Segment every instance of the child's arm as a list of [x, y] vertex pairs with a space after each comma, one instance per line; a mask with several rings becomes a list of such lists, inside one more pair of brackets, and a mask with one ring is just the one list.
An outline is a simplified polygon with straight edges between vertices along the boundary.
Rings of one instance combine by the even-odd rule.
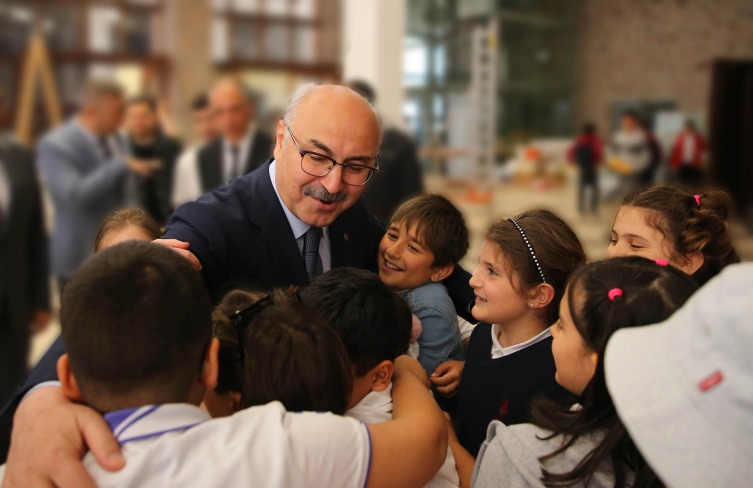
[[448, 433], [448, 442], [452, 451], [455, 460], [456, 470], [458, 474], [460, 482], [460, 488], [470, 488], [476, 460], [460, 443], [454, 430], [449, 414], [445, 413], [445, 420]]
[[404, 369], [400, 363], [396, 363], [396, 371], [393, 377], [393, 420], [369, 426], [372, 446], [372, 455], [368, 488], [393, 487], [418, 487], [426, 485], [440, 469], [446, 457], [447, 449], [447, 433], [442, 413], [429, 391], [414, 374]]
[[459, 348], [458, 340], [459, 332], [452, 320], [434, 307], [425, 307], [414, 312], [420, 320], [422, 325], [422, 333], [417, 341], [420, 347], [418, 360], [430, 376], [440, 364], [447, 360], [454, 351]]

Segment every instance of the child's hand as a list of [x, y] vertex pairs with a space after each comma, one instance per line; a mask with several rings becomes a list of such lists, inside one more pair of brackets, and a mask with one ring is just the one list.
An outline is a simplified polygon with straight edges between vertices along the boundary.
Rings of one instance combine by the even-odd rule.
[[405, 372], [409, 372], [417, 376], [429, 389], [431, 385], [424, 369], [418, 361], [406, 355], [401, 355], [394, 362], [396, 373]]
[[461, 379], [465, 361], [461, 361], [449, 360], [439, 365], [430, 377], [430, 381], [439, 393], [446, 398], [450, 398], [456, 395]]

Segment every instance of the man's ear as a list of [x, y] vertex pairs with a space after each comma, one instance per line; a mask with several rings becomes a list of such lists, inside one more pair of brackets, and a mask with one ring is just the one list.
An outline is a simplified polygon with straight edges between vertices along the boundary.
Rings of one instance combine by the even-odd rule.
[[443, 280], [449, 276], [454, 271], [455, 265], [453, 264], [449, 264], [444, 266], [432, 268], [432, 274], [430, 279], [434, 282], [439, 282]]
[[385, 360], [380, 363], [370, 371], [369, 375], [370, 375], [372, 379], [371, 390], [379, 392], [384, 390], [389, 386], [394, 370], [394, 365], [392, 361]]
[[72, 371], [70, 367], [68, 354], [64, 354], [59, 359], [57, 363], [57, 372], [58, 378], [61, 383], [63, 394], [70, 400], [74, 402], [83, 403], [83, 399]]
[[212, 338], [204, 360], [204, 366], [201, 375], [203, 384], [209, 389], [214, 389], [217, 385], [219, 369], [218, 362], [218, 356], [220, 344], [218, 338]]
[[275, 145], [273, 150], [275, 160], [280, 160], [282, 153], [284, 140], [286, 132], [285, 122], [281, 119], [279, 120], [277, 129]]
[[684, 256], [682, 262], [678, 268], [689, 275], [692, 275], [702, 267], [705, 261], [705, 258], [702, 253], [698, 252], [697, 253], [689, 254]]
[[532, 294], [529, 299], [529, 308], [534, 309], [543, 308], [550, 304], [554, 298], [555, 294], [554, 288], [549, 283], [541, 283], [535, 287]]

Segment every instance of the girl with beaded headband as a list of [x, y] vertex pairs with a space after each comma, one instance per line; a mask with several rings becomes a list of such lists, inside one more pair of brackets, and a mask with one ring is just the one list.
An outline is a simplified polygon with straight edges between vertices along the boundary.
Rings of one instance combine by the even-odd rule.
[[509, 219], [496, 222], [489, 228], [480, 256], [480, 264], [470, 281], [477, 297], [471, 313], [481, 322], [472, 333], [465, 362], [449, 361], [442, 364], [431, 378], [440, 393], [446, 396], [458, 395], [457, 411], [453, 419], [458, 427], [458, 438], [469, 456], [475, 456], [485, 437], [488, 424], [495, 419], [509, 425], [527, 421], [532, 399], [540, 395], [565, 403], [574, 402], [574, 397], [556, 383], [549, 328], [557, 320], [559, 304], [568, 278], [573, 271], [585, 264], [584, 251], [574, 232], [557, 216], [545, 210], [533, 210]]

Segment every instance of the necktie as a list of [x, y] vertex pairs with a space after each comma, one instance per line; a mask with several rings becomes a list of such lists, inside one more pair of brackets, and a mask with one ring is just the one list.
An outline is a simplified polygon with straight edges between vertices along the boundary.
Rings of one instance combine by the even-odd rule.
[[305, 235], [304, 246], [303, 252], [306, 270], [309, 280], [311, 281], [323, 273], [323, 266], [319, 251], [319, 245], [323, 233], [322, 228], [311, 226]]
[[105, 161], [110, 160], [112, 157], [112, 152], [106, 137], [99, 137], [98, 140], [101, 151]]
[[239, 159], [239, 148], [237, 145], [233, 145], [230, 147], [231, 155], [231, 171], [230, 180], [242, 175], [242, 170]]

